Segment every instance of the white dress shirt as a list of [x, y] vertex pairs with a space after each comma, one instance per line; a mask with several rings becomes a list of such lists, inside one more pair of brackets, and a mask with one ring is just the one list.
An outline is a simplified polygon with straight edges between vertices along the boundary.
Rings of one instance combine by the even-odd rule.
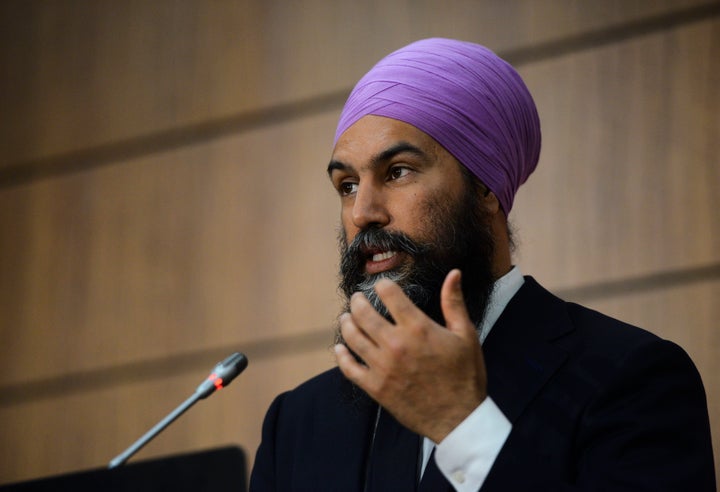
[[[489, 395], [471, 414], [445, 437], [437, 446], [435, 457], [438, 468], [458, 492], [466, 492], [477, 491], [483, 483], [512, 428], [511, 424]], [[508, 273], [496, 281], [488, 303], [485, 316], [479, 328], [479, 336], [481, 345], [510, 300], [525, 282], [519, 267], [515, 266]], [[423, 438], [423, 451], [422, 471], [424, 472], [432, 450], [437, 445], [427, 438]]]

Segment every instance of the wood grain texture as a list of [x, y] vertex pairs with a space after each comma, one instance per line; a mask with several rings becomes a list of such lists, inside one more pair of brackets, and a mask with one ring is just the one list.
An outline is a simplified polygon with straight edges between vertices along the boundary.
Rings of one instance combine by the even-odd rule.
[[492, 2], [428, 0], [419, 2], [409, 0], [364, 2], [315, 0], [298, 2], [160, 0], [156, 2], [99, 0], [67, 0], [56, 2], [11, 0], [0, 4], [0, 66], [7, 67], [0, 78], [0, 103], [5, 117], [0, 118], [0, 167], [124, 140], [165, 129], [181, 127], [280, 103], [305, 99], [321, 93], [349, 89], [365, 70], [388, 52], [421, 37], [438, 36], [456, 37], [480, 42], [501, 51], [556, 39], [714, 3], [706, 0], [613, 0], [601, 2], [582, 0], [563, 0]]
[[[15, 481], [104, 466], [188, 397], [207, 374], [203, 370], [197, 373], [99, 389], [50, 399], [41, 399], [17, 406], [0, 407], [0, 441], [4, 443], [0, 450], [0, 483]], [[295, 386], [316, 373], [331, 367], [333, 360], [329, 351], [324, 347], [319, 349], [286, 356], [281, 359], [253, 360], [243, 374], [227, 388], [198, 403], [163, 433], [141, 450], [132, 460], [137, 460], [234, 444], [244, 449], [251, 464], [254, 460], [255, 450], [260, 441], [260, 423], [272, 399], [280, 392]]]
[[[720, 259], [720, 108], [718, 104], [720, 37], [717, 2], [683, 0], [594, 2], [575, 0], [496, 2], [301, 2], [101, 2], [0, 2], [0, 66], [11, 67], [0, 80], [0, 174], [18, 165], [25, 177], [0, 188], [0, 389], [18, 397], [0, 400], [0, 483], [103, 465], [197, 386], [206, 356], [247, 347], [255, 351], [248, 370], [229, 390], [196, 408], [140, 454], [140, 458], [238, 442], [252, 456], [259, 440], [261, 418], [273, 396], [334, 363], [326, 350], [339, 304], [335, 289], [337, 200], [324, 175], [339, 106], [333, 101], [382, 55], [416, 38], [440, 35], [478, 41], [516, 56], [541, 112], [544, 136], [541, 164], [518, 196], [512, 215], [519, 242], [517, 262], [547, 286], [568, 293], [630, 281], [636, 290], [609, 289], [590, 305], [679, 342], [694, 358], [706, 384], [717, 451], [720, 342], [716, 330], [718, 278], [697, 271], [716, 272]], [[67, 165], [62, 175], [38, 175], [25, 163]], [[636, 278], [678, 278], [650, 289]], [[161, 368], [156, 377], [138, 377], [143, 368]], [[169, 377], [174, 363], [187, 364]], [[262, 118], [245, 117], [260, 108]], [[310, 107], [292, 105], [310, 99]]]
[[718, 157], [720, 134], [720, 103], [715, 95], [720, 79], [720, 22], [711, 21], [668, 32], [523, 67], [521, 71], [537, 101], [543, 128], [543, 147], [539, 167], [519, 192], [511, 218], [516, 224], [520, 261], [550, 285], [559, 288], [662, 271], [716, 264], [720, 259], [720, 161]]
[[336, 117], [335, 113], [293, 125], [262, 130], [210, 143], [0, 192], [0, 257], [6, 259], [9, 276], [0, 276], [0, 311], [11, 315], [0, 334], [5, 353], [0, 360], [0, 384], [116, 365], [176, 353], [244, 343], [327, 327], [327, 345], [333, 340], [331, 326], [340, 306], [335, 286], [337, 258], [335, 235], [338, 220], [337, 201], [325, 171], [329, 157], [329, 136]]

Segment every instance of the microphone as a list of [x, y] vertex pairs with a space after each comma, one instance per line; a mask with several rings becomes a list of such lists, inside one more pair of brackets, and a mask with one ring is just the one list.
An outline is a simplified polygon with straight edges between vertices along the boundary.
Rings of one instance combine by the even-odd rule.
[[236, 352], [217, 364], [209, 375], [197, 388], [192, 396], [190, 397], [123, 452], [110, 461], [108, 468], [115, 468], [123, 464], [151, 440], [198, 401], [206, 398], [217, 390], [226, 386], [248, 366], [248, 359], [244, 354]]

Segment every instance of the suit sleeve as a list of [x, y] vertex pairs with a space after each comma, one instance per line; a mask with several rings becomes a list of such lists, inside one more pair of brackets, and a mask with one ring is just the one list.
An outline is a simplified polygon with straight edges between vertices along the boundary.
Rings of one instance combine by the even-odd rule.
[[607, 386], [588, 407], [583, 417], [578, 440], [580, 457], [577, 470], [577, 483], [580, 490], [622, 490], [675, 491], [686, 490], [715, 492], [714, 466], [705, 393], [700, 376], [687, 354], [675, 344], [663, 340], [641, 346], [624, 359]]
[[[510, 490], [547, 490], [571, 492], [628, 491], [666, 492], [675, 491], [716, 492], [714, 465], [705, 392], [699, 375], [693, 363], [683, 350], [671, 342], [655, 339], [635, 347], [619, 360], [597, 370], [606, 372], [574, 424], [575, 429], [569, 450], [562, 456], [566, 463], [560, 472], [539, 456], [545, 451], [541, 446], [552, 449], [552, 442], [531, 442], [534, 431], [515, 433], [524, 425], [519, 421], [514, 427], [498, 459], [503, 467], [502, 471], [492, 468], [481, 491]], [[546, 441], [552, 441], [552, 436], [544, 434]]]

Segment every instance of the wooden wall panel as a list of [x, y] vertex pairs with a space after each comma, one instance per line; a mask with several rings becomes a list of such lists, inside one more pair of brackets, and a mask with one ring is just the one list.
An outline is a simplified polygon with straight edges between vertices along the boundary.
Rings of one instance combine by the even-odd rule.
[[720, 179], [720, 103], [715, 93], [720, 81], [720, 21], [707, 21], [665, 33], [640, 37], [623, 43], [524, 66], [522, 72], [537, 99], [543, 127], [544, 144], [538, 169], [517, 195], [514, 217], [521, 245], [518, 256], [531, 270], [555, 287], [567, 288], [594, 282], [638, 276], [653, 272], [719, 264], [720, 260], [720, 224], [718, 220]]
[[366, 69], [387, 52], [420, 37], [447, 36], [479, 41], [502, 51], [558, 39], [686, 9], [702, 8], [708, 0], [610, 1], [565, 0], [490, 2], [431, 0], [419, 2], [409, 0], [364, 2], [316, 0], [301, 2], [159, 0], [154, 2], [99, 0], [67, 0], [59, 2], [25, 1], [0, 2], [0, 66], [8, 68], [0, 79], [0, 105], [7, 116], [0, 119], [0, 166], [10, 166], [40, 158], [141, 137], [163, 130], [214, 121], [246, 111], [348, 89]]
[[[0, 334], [6, 352], [0, 360], [0, 384], [31, 380], [162, 356], [269, 339], [288, 334], [328, 329], [327, 345], [332, 339], [330, 326], [340, 306], [336, 289], [336, 258], [337, 200], [326, 174], [332, 128], [337, 116], [333, 113], [289, 125], [276, 126], [188, 148], [0, 191], [0, 217], [0, 255], [22, 272], [0, 279], [0, 311], [10, 313], [16, 329], [4, 328]], [[12, 239], [25, 236], [25, 243]]]
[[[193, 374], [166, 377], [132, 384], [112, 386], [50, 399], [38, 399], [23, 404], [0, 407], [0, 483], [106, 466], [110, 460], [125, 449], [189, 396], [212, 368], [213, 363]], [[246, 451], [251, 464], [260, 438], [260, 425], [265, 412], [274, 397], [282, 391], [293, 387], [311, 376], [331, 367], [333, 359], [329, 349], [322, 347], [315, 350], [288, 355], [282, 358], [252, 360], [246, 371], [227, 388], [198, 403], [169, 428], [139, 452], [132, 461], [229, 445], [240, 445]]]
[[0, 2], [0, 66], [9, 68], [0, 79], [0, 443], [0, 482], [103, 465], [190, 392], [215, 360], [238, 348], [251, 356], [250, 368], [230, 389], [192, 411], [139, 456], [146, 457], [237, 442], [253, 456], [263, 414], [273, 396], [332, 364], [327, 348], [338, 303], [335, 288], [337, 202], [323, 172], [343, 94], [379, 56], [416, 38], [439, 35], [483, 42], [515, 61], [537, 99], [545, 131], [541, 167], [519, 194], [513, 214], [520, 244], [517, 257], [524, 270], [550, 287], [683, 344], [695, 359], [708, 389], [717, 451], [720, 383], [716, 377], [720, 352], [715, 325], [720, 243], [718, 143], [720, 135], [716, 89], [720, 84], [720, 3], [695, 0], [465, 2], [461, 1], [333, 2], [111, 2]]

